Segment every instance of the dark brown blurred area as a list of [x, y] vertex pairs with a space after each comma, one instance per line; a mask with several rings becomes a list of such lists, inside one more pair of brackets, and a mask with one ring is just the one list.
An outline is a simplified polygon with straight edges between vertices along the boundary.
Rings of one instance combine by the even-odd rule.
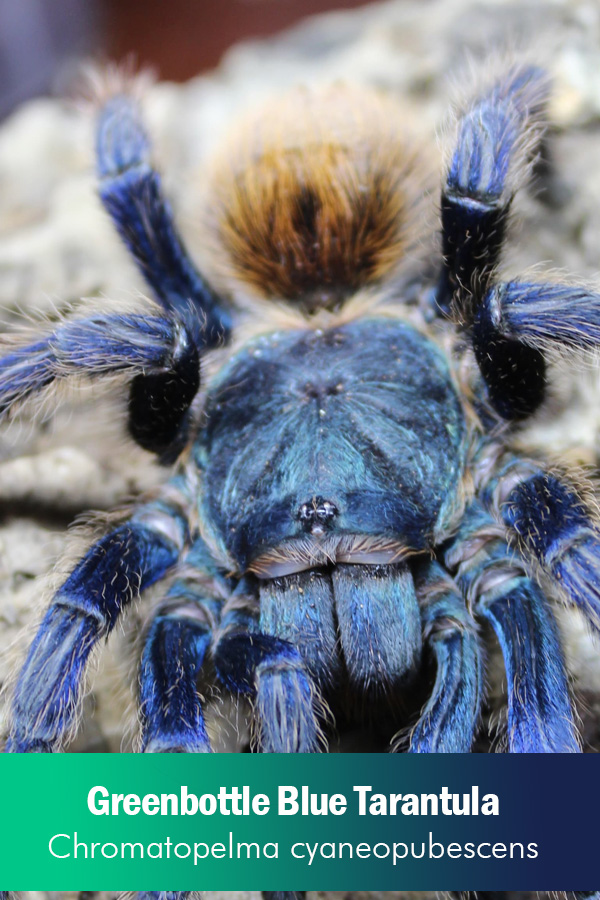
[[62, 91], [75, 67], [84, 59], [92, 57], [121, 59], [131, 54], [140, 65], [151, 65], [162, 79], [182, 81], [215, 66], [228, 47], [245, 38], [269, 36], [309, 15], [330, 10], [356, 7], [365, 4], [368, 0], [0, 0], [0, 118], [29, 97]]
[[366, 0], [165, 0], [104, 0], [103, 5], [106, 16], [106, 32], [107, 50], [110, 56], [119, 59], [134, 51], [140, 63], [151, 63], [157, 67], [162, 78], [170, 80], [183, 81], [204, 70], [214, 67], [228, 47], [244, 38], [269, 36], [285, 28], [306, 16], [329, 10], [358, 7], [366, 4]]

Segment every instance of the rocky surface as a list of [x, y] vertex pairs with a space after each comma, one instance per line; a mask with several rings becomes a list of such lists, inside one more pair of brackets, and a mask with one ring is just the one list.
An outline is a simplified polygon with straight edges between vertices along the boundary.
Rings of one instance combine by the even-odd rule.
[[[231, 122], [250, 105], [295, 83], [348, 80], [381, 86], [404, 97], [433, 143], [448, 110], [452, 79], [458, 84], [470, 58], [487, 60], [500, 47], [522, 46], [524, 34], [535, 34], [534, 56], [546, 61], [556, 83], [552, 104], [553, 154], [560, 177], [561, 209], [551, 210], [523, 195], [517, 202], [522, 224], [505, 262], [509, 274], [541, 262], [594, 280], [599, 267], [600, 219], [600, 9], [597, 0], [539, 0], [508, 2], [461, 0], [390, 0], [351, 12], [328, 14], [308, 21], [269, 42], [250, 42], [231, 49], [216, 72], [181, 86], [158, 84], [148, 91], [144, 104], [168, 190], [192, 251], [202, 260], [196, 224], [204, 163]], [[108, 510], [160, 482], [165, 472], [123, 437], [123, 389], [113, 384], [72, 389], [19, 417], [0, 432], [0, 661], [0, 680], [7, 681], [48, 592], [66, 570], [65, 546], [79, 546], [80, 536], [65, 537], [69, 521], [88, 510]], [[145, 287], [101, 209], [94, 190], [92, 118], [72, 103], [43, 99], [23, 106], [0, 128], [0, 316], [8, 331], [21, 326], [23, 315], [52, 320], [85, 301], [103, 307], [136, 299]], [[561, 392], [569, 400], [553, 423], [539, 422], [532, 439], [578, 463], [596, 460], [598, 376], [591, 367]], [[123, 710], [128, 704], [127, 691], [118, 691], [117, 635], [92, 678], [83, 734], [74, 749], [100, 750], [130, 746]], [[587, 745], [600, 746], [600, 667], [597, 650], [578, 618], [566, 612], [561, 616], [576, 688], [584, 700], [582, 715]], [[358, 900], [361, 894], [338, 894]]]

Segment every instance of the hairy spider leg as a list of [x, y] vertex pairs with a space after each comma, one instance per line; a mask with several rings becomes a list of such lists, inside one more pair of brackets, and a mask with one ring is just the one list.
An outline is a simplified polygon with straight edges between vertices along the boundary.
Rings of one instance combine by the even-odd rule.
[[487, 388], [488, 397], [496, 411], [506, 420], [523, 418], [533, 413], [544, 399], [546, 380], [545, 351], [552, 349], [589, 350], [600, 346], [600, 295], [581, 286], [558, 283], [532, 282], [515, 280], [496, 284], [483, 292], [474, 314], [473, 333], [475, 351]]
[[[198, 537], [182, 559], [177, 570], [177, 577], [154, 615], [145, 638], [139, 673], [142, 750], [146, 752], [177, 752], [198, 753], [211, 751], [202, 708], [202, 700], [197, 685], [221, 613], [222, 601], [219, 597], [227, 592], [226, 580], [220, 577], [204, 542]], [[193, 892], [157, 891], [153, 892], [138, 892], [138, 900], [185, 900]]]
[[[543, 390], [535, 397], [531, 394], [527, 403], [522, 405], [521, 400], [529, 390], [529, 383], [532, 373], [529, 363], [537, 357], [543, 360], [545, 352], [550, 349], [583, 350], [597, 348], [600, 343], [600, 295], [580, 286], [557, 283], [523, 282], [516, 280], [494, 285], [485, 292], [475, 314], [473, 329], [477, 354], [477, 341], [481, 340], [481, 356], [478, 360], [488, 388], [488, 395], [497, 412], [507, 419], [521, 418], [534, 412], [544, 398]], [[541, 378], [543, 373], [540, 367], [537, 371]], [[508, 368], [513, 373], [507, 378]]]
[[453, 295], [458, 291], [457, 312], [468, 318], [470, 294], [476, 283], [486, 282], [498, 264], [505, 238], [510, 206], [523, 167], [529, 166], [535, 161], [543, 134], [543, 117], [549, 90], [547, 73], [543, 69], [530, 65], [515, 64], [481, 96], [476, 98], [459, 117], [455, 145], [446, 170], [441, 199], [442, 246], [444, 258], [444, 267], [439, 289], [439, 304], [448, 312]]
[[198, 691], [197, 683], [220, 618], [223, 597], [228, 590], [224, 579], [219, 579], [204, 542], [198, 537], [177, 568], [177, 577], [153, 617], [145, 637], [139, 672], [142, 749], [146, 752], [210, 752], [211, 748], [206, 730], [202, 708], [202, 699]]
[[126, 94], [119, 94], [109, 99], [100, 110], [97, 123], [96, 154], [100, 198], [145, 279], [166, 310], [177, 310], [187, 324], [200, 347], [210, 347], [222, 342], [229, 332], [230, 316], [191, 261], [175, 226], [170, 206], [163, 195], [160, 176], [151, 163], [151, 147], [136, 101]]
[[297, 647], [289, 641], [260, 631], [257, 600], [254, 596], [243, 594], [247, 587], [244, 580], [224, 610], [221, 628], [214, 647], [213, 654], [217, 676], [223, 685], [235, 695], [240, 694], [252, 697], [259, 730], [260, 748], [262, 752], [303, 753], [319, 751], [320, 730], [319, 719], [320, 705], [317, 689]]
[[[506, 900], [511, 892], [503, 891], [469, 891], [467, 892], [450, 892], [450, 895], [458, 900]], [[560, 893], [567, 898], [574, 898], [574, 900], [596, 900], [600, 896], [600, 892], [592, 891], [565, 891]], [[535, 892], [539, 895], [545, 893], [555, 897], [558, 892], [541, 892]]]
[[338, 637], [334, 612], [334, 601], [331, 574], [325, 568], [300, 572], [259, 582], [260, 613], [258, 627], [261, 632], [286, 641], [296, 647], [312, 680], [318, 685], [321, 692], [329, 694], [339, 686], [342, 676], [342, 667], [338, 647]]
[[547, 600], [539, 586], [528, 576], [519, 560], [515, 559], [508, 546], [504, 528], [494, 520], [479, 501], [474, 501], [467, 510], [456, 537], [452, 539], [444, 554], [445, 564], [454, 575], [466, 599], [475, 612], [490, 623], [500, 644], [507, 676], [508, 710], [508, 739], [510, 752], [580, 752], [565, 666], [556, 623]]
[[480, 717], [485, 677], [483, 656], [475, 621], [467, 609], [458, 587], [437, 561], [429, 561], [420, 566], [415, 578], [423, 624], [423, 634], [425, 641], [431, 648], [436, 664], [436, 677], [432, 693], [410, 735], [409, 753], [468, 753], [471, 749]]
[[509, 900], [509, 892], [505, 891], [450, 891], [448, 893], [450, 897], [455, 898], [455, 900]]
[[[318, 717], [316, 688], [297, 648], [290, 642], [257, 630], [264, 622], [258, 617], [257, 602], [249, 592], [249, 586], [242, 580], [238, 593], [224, 610], [221, 631], [213, 651], [217, 675], [228, 690], [235, 694], [246, 694], [253, 697], [259, 728], [261, 752], [317, 752], [320, 730]], [[311, 606], [312, 614], [309, 629], [323, 648], [323, 639], [319, 637], [319, 612], [331, 607], [329, 590], [324, 589], [324, 579], [318, 578], [321, 573], [312, 572], [299, 574], [311, 579], [316, 610]], [[306, 891], [262, 891], [264, 900], [304, 900]], [[299, 586], [297, 580], [289, 577], [278, 581], [292, 582], [280, 592], [289, 598]], [[265, 615], [270, 620], [273, 610], [268, 591], [263, 599], [271, 611]], [[318, 653], [311, 657], [321, 672], [321, 661]], [[330, 661], [335, 666], [335, 654]]]
[[533, 558], [545, 573], [549, 575], [566, 598], [582, 611], [596, 631], [600, 631], [600, 530], [596, 516], [573, 484], [568, 479], [540, 469], [514, 486], [510, 465], [504, 474], [512, 490], [502, 492], [502, 479], [497, 483], [505, 498], [499, 507], [504, 524], [516, 535], [525, 554]]
[[138, 900], [185, 900], [193, 893], [190, 891], [145, 891], [143, 892], [137, 892], [137, 896]]
[[438, 292], [438, 303], [442, 310], [453, 315], [460, 325], [470, 327], [475, 355], [487, 387], [491, 402], [499, 414], [507, 419], [519, 419], [527, 416], [537, 408], [544, 397], [546, 381], [545, 361], [542, 353], [515, 340], [502, 336], [476, 313], [499, 260], [505, 238], [511, 202], [522, 171], [530, 169], [539, 151], [543, 130], [543, 113], [549, 87], [546, 72], [534, 66], [515, 66], [482, 97], [476, 100], [460, 118], [455, 148], [447, 168], [441, 201], [442, 240], [444, 259], [443, 273]]
[[[188, 891], [145, 891], [136, 893], [138, 900], [185, 900], [194, 892]], [[261, 891], [264, 900], [304, 900], [306, 893], [305, 891]], [[4, 891], [0, 891], [0, 900], [9, 900], [11, 892]], [[582, 896], [588, 896], [587, 893]]]
[[199, 369], [198, 352], [184, 324], [176, 315], [146, 316], [131, 314], [97, 315], [89, 318], [64, 322], [51, 334], [31, 344], [19, 347], [0, 359], [0, 416], [8, 413], [18, 404], [58, 379], [73, 376], [99, 377], [125, 371], [136, 373], [162, 373], [169, 372], [180, 375], [180, 393], [184, 396], [180, 402], [178, 396], [171, 399], [174, 404], [193, 398], [199, 383]]
[[306, 893], [305, 891], [261, 891], [264, 900], [304, 900]]
[[[161, 178], [150, 163], [150, 143], [141, 119], [138, 106], [132, 97], [122, 94], [109, 98], [100, 111], [97, 126], [96, 154], [100, 197], [114, 224], [156, 297], [167, 311], [174, 311], [185, 323], [198, 350], [216, 346], [229, 337], [231, 317], [192, 263], [176, 230], [170, 208], [162, 193]], [[133, 381], [130, 398], [130, 429], [135, 439], [146, 449], [162, 454], [167, 462], [176, 454], [172, 444], [181, 445], [187, 429], [187, 410], [193, 396], [188, 399], [186, 390], [190, 372], [173, 371], [158, 375], [138, 375]], [[179, 411], [176, 417], [173, 413], [173, 399]]]
[[163, 490], [160, 498], [139, 507], [130, 519], [93, 544], [55, 595], [43, 619], [18, 678], [12, 702], [9, 738], [6, 749], [10, 752], [51, 752], [59, 748], [75, 727], [85, 668], [93, 648], [112, 631], [120, 615], [137, 594], [162, 577], [178, 560], [188, 537], [188, 501], [182, 476], [176, 476]]
[[518, 341], [540, 350], [565, 348], [575, 350], [595, 349], [600, 345], [600, 295], [581, 286], [561, 283], [525, 282], [516, 280], [497, 284], [488, 290], [478, 311], [477, 316], [489, 330], [494, 329], [500, 338]]

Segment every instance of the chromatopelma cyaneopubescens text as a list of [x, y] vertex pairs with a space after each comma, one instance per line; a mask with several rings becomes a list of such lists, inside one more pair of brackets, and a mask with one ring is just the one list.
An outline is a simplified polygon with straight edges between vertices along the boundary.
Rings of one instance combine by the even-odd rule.
[[217, 262], [210, 282], [193, 264], [179, 237], [156, 170], [134, 92], [113, 80], [99, 107], [96, 149], [100, 199], [153, 292], [143, 311], [69, 317], [33, 341], [14, 340], [0, 361], [0, 411], [5, 415], [61, 378], [128, 376], [128, 421], [131, 438], [174, 470], [163, 486], [91, 545], [51, 600], [13, 687], [7, 751], [59, 751], [74, 734], [89, 657], [144, 589], [166, 583], [141, 640], [137, 679], [141, 750], [152, 752], [208, 752], [210, 745], [198, 683], [210, 675], [216, 692], [250, 701], [254, 750], [291, 753], [321, 751], [338, 734], [364, 727], [378, 747], [411, 752], [468, 752], [480, 736], [486, 684], [486, 656], [479, 622], [495, 635], [507, 673], [506, 722], [500, 741], [509, 752], [579, 752], [581, 748], [559, 633], [550, 603], [557, 598], [580, 609], [594, 629], [600, 628], [600, 529], [590, 479], [515, 446], [521, 424], [544, 412], [555, 357], [569, 358], [600, 345], [600, 294], [556, 279], [501, 279], [498, 273], [514, 192], [531, 180], [549, 181], [545, 124], [547, 76], [535, 65], [514, 63], [481, 88], [458, 113], [441, 183], [441, 244], [434, 264], [423, 256], [430, 195], [422, 150], [408, 133], [393, 98], [362, 88], [299, 89], [248, 118], [233, 135], [211, 174], [204, 215], [208, 247]]

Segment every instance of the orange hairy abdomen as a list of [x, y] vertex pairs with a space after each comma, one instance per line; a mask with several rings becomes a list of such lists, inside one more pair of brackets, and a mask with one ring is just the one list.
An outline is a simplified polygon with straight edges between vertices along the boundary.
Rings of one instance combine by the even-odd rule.
[[419, 230], [419, 208], [423, 195], [423, 180], [418, 150], [407, 141], [397, 104], [373, 91], [337, 86], [324, 90], [299, 89], [274, 103], [239, 127], [212, 174], [208, 207], [211, 217], [210, 228], [233, 276], [263, 297], [301, 302], [308, 308], [334, 307], [362, 287], [379, 280], [396, 267]]

